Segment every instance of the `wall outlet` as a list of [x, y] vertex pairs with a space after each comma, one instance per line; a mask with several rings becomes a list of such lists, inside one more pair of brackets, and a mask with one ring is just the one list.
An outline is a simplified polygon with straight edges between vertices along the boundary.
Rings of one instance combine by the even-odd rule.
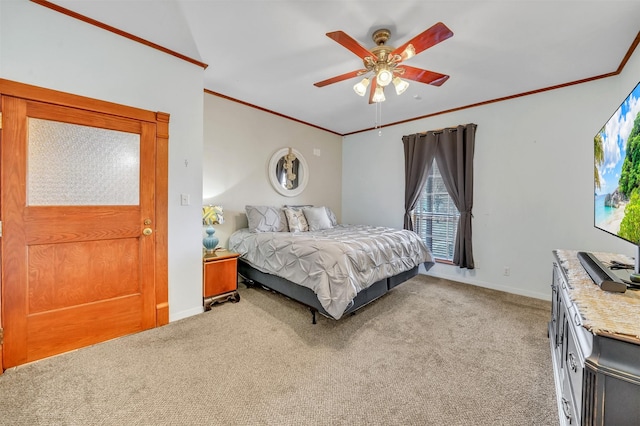
[[503, 275], [505, 276], [509, 276], [510, 274], [510, 268], [509, 266], [505, 266], [503, 271]]

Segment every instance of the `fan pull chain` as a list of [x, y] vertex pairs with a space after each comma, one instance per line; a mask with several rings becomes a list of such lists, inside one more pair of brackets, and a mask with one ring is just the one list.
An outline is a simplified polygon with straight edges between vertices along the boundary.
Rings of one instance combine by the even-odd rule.
[[375, 126], [374, 128], [378, 129], [378, 135], [382, 137], [381, 122], [381, 102], [377, 102], [376, 105], [376, 111]]

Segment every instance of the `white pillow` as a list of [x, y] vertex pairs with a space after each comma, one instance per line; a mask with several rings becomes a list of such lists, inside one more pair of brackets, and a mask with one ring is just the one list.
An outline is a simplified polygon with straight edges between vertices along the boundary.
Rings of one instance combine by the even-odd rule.
[[332, 224], [328, 215], [325, 207], [307, 207], [302, 210], [308, 224], [309, 231], [315, 231], [332, 228]]
[[306, 220], [305, 216], [302, 210], [298, 209], [289, 208], [285, 208], [284, 211], [287, 219], [290, 232], [305, 232], [309, 230], [308, 224]]
[[326, 211], [329, 218], [332, 226], [334, 227], [338, 224], [336, 215], [335, 214], [328, 206], [325, 206]]

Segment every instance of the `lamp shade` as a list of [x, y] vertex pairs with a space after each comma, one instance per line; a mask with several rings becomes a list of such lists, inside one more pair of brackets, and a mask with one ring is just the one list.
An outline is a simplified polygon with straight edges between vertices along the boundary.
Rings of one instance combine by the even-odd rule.
[[360, 96], [364, 96], [366, 92], [367, 87], [369, 84], [369, 79], [367, 78], [363, 78], [363, 80], [358, 83], [353, 87], [355, 92]]
[[224, 223], [223, 207], [218, 205], [216, 206], [210, 205], [208, 206], [203, 206], [202, 214], [203, 218], [203, 225], [209, 225], [220, 224]]
[[409, 86], [409, 83], [403, 80], [396, 76], [392, 80], [395, 87], [395, 88], [397, 95], [404, 93]]
[[372, 102], [376, 103], [385, 101], [386, 98], [385, 97], [384, 92], [382, 87], [378, 86], [379, 87], [376, 87], [373, 98], [372, 97]]
[[388, 85], [392, 81], [393, 77], [393, 73], [387, 68], [383, 68], [378, 71], [377, 76], [377, 84], [380, 86], [384, 87]]

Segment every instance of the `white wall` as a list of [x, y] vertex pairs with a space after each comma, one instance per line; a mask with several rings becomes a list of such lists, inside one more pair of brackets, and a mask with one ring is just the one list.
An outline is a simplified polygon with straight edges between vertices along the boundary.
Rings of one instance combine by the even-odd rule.
[[[150, 110], [170, 113], [169, 184], [169, 294], [170, 320], [173, 321], [202, 311], [201, 221], [200, 198], [202, 191], [202, 145], [203, 69], [197, 66], [25, 0], [2, 0], [0, 4], [0, 77], [6, 79]], [[180, 206], [180, 193], [191, 194], [191, 206]]]
[[[404, 164], [402, 136], [423, 131], [473, 122], [477, 124], [474, 179], [473, 242], [476, 269], [472, 271], [442, 264], [437, 265], [428, 273], [451, 279], [543, 299], [550, 299], [552, 250], [557, 248], [593, 251], [608, 251], [636, 255], [633, 246], [593, 227], [593, 138], [640, 79], [640, 52], [636, 52], [618, 76], [420, 120], [383, 129], [380, 137], [375, 131], [345, 136], [343, 146], [343, 176], [342, 217], [345, 222], [402, 227], [404, 199]], [[504, 267], [510, 267], [510, 276], [503, 276]], [[416, 116], [423, 114], [416, 109]]]
[[[200, 193], [205, 201], [224, 205], [228, 221], [217, 230], [223, 244], [232, 230], [245, 225], [244, 208], [245, 204], [325, 204], [334, 209], [342, 222], [402, 227], [404, 189], [402, 135], [470, 122], [478, 123], [475, 166], [474, 246], [477, 270], [469, 271], [439, 264], [429, 273], [465, 282], [542, 298], [550, 298], [551, 250], [557, 248], [612, 251], [634, 254], [632, 246], [593, 228], [592, 208], [593, 180], [592, 138], [640, 78], [640, 52], [633, 56], [620, 76], [385, 128], [379, 137], [376, 131], [354, 135], [342, 137], [210, 95], [203, 94], [202, 68], [24, 0], [1, 0], [0, 5], [0, 77], [11, 80], [151, 110], [170, 113], [169, 192], [169, 300], [171, 321], [201, 312], [201, 226]], [[298, 198], [281, 197], [267, 181], [266, 166], [273, 152], [289, 145], [302, 152], [311, 168], [309, 186]], [[180, 206], [180, 194], [190, 194], [191, 206]], [[511, 267], [511, 276], [502, 276], [504, 266]], [[313, 149], [320, 149], [321, 155], [315, 157]]]
[[[238, 103], [205, 93], [204, 108], [204, 142], [203, 199], [206, 204], [221, 204], [225, 212], [225, 224], [214, 226], [221, 246], [227, 246], [229, 236], [234, 230], [247, 226], [244, 205], [259, 205], [308, 204], [329, 206], [339, 218], [341, 213], [342, 155], [342, 140], [340, 136]], [[297, 197], [285, 197], [274, 190], [269, 181], [267, 171], [269, 161], [275, 152], [284, 147], [293, 147], [303, 155], [310, 169], [308, 187]], [[314, 150], [319, 150], [319, 155], [314, 155]]]

